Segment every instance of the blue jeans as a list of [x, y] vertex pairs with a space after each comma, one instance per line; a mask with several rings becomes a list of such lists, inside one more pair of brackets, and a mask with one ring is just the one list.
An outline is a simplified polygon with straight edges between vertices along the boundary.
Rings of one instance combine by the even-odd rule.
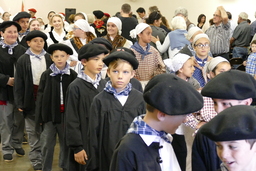
[[244, 59], [242, 60], [246, 60], [246, 59], [248, 55], [248, 49], [245, 47], [235, 47], [234, 46], [233, 50], [232, 54], [233, 52], [233, 57], [239, 57]]

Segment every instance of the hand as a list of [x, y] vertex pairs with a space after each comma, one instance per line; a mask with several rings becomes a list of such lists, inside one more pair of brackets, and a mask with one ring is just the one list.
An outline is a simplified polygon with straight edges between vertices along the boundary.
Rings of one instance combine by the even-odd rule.
[[155, 43], [158, 41], [160, 41], [159, 37], [157, 36], [158, 37], [151, 36], [151, 40], [154, 44]]
[[85, 165], [86, 164], [85, 160], [88, 160], [87, 154], [86, 154], [85, 150], [83, 150], [75, 154], [74, 155], [75, 161], [79, 163], [80, 164]]
[[7, 85], [12, 86], [14, 85], [14, 77], [9, 77], [9, 79], [7, 83]]
[[198, 129], [206, 123], [207, 122], [200, 122], [196, 127], [196, 129]]
[[24, 111], [20, 108], [17, 109], [21, 112], [22, 112]]
[[243, 65], [246, 66], [247, 61], [245, 61], [244, 60]]
[[76, 66], [77, 65], [77, 61], [71, 61], [70, 63], [70, 67]]

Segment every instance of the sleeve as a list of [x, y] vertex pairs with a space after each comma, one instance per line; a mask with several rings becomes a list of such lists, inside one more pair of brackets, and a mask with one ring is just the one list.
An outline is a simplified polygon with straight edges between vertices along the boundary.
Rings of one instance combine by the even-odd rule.
[[202, 118], [205, 122], [208, 122], [217, 115], [217, 114], [214, 108], [214, 104], [211, 98], [207, 97], [203, 97], [204, 102], [204, 106], [203, 107], [200, 111], [200, 114]]
[[242, 31], [240, 27], [238, 26], [237, 26], [234, 31], [232, 36], [235, 40], [236, 39], [242, 34]]
[[168, 49], [170, 45], [169, 34], [166, 35], [168, 36], [166, 36], [164, 41], [162, 45], [159, 40], [158, 42], [157, 40], [156, 45], [157, 49], [162, 53], [166, 52]]
[[197, 120], [192, 113], [188, 115], [187, 114], [186, 120], [185, 124], [184, 122], [185, 125], [190, 127], [194, 129], [196, 129], [196, 127], [199, 123], [200, 121]]
[[126, 44], [125, 42], [124, 47], [129, 48], [131, 48], [132, 44], [133, 45], [132, 41], [131, 41], [127, 39], [126, 40]]
[[16, 70], [14, 82], [14, 96], [15, 102], [17, 106], [17, 108], [19, 108], [23, 109], [24, 105], [24, 99], [25, 85], [24, 74], [25, 74], [23, 70], [23, 68], [25, 68], [26, 67], [22, 65], [22, 61], [20, 60], [19, 59], [16, 65]]
[[156, 49], [154, 53], [155, 59], [155, 64], [156, 66], [154, 67], [158, 68], [154, 71], [154, 76], [157, 75], [164, 73], [165, 73], [166, 69], [165, 70], [165, 65], [160, 54]]
[[9, 79], [9, 76], [4, 74], [0, 73], [0, 87], [6, 87]]
[[73, 53], [73, 55], [70, 55], [69, 60], [68, 60], [70, 64], [70, 61], [78, 61], [78, 55], [76, 51], [70, 41], [71, 40], [66, 40], [59, 43], [64, 44], [68, 46], [72, 49]]
[[256, 56], [250, 55], [248, 58], [247, 62], [246, 63], [246, 73], [247, 73], [253, 76], [253, 78], [256, 73]]

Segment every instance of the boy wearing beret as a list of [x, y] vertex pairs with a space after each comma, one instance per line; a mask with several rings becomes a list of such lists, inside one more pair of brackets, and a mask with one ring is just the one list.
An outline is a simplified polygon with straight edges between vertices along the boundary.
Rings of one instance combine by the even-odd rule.
[[[244, 72], [236, 70], [231, 70], [220, 74], [215, 77], [205, 85], [205, 86], [200, 93], [204, 96], [213, 98], [215, 110], [218, 113], [222, 111], [227, 108], [238, 105], [250, 105], [252, 102], [252, 98], [256, 98], [256, 82], [252, 76]], [[197, 171], [199, 167], [203, 171], [215, 170], [219, 169], [220, 161], [216, 153], [215, 143], [203, 135], [199, 131], [196, 135], [193, 143], [192, 150], [192, 170]]]
[[2, 38], [0, 42], [0, 83], [0, 104], [1, 108], [0, 113], [0, 128], [1, 132], [2, 152], [4, 161], [9, 162], [13, 160], [13, 155], [14, 148], [18, 156], [22, 156], [25, 154], [20, 142], [15, 142], [19, 140], [13, 140], [16, 135], [13, 131], [14, 120], [13, 119], [18, 112], [14, 99], [13, 87], [14, 83], [14, 69], [16, 65], [18, 58], [25, 53], [26, 49], [22, 46], [17, 43], [18, 33], [21, 29], [20, 25], [15, 22], [11, 21], [5, 21], [0, 25], [0, 29]]
[[16, 130], [19, 131], [19, 137], [15, 137], [19, 139], [19, 142], [22, 142], [24, 126], [24, 121], [25, 119], [26, 128], [25, 126], [27, 132], [31, 149], [29, 157], [33, 166], [35, 170], [41, 170], [41, 147], [39, 141], [39, 134], [35, 130], [35, 114], [36, 100], [37, 92], [41, 75], [52, 63], [50, 56], [43, 48], [47, 38], [46, 34], [38, 30], [34, 30], [26, 36], [27, 43], [29, 47], [25, 53], [25, 54], [21, 56], [17, 62], [15, 77], [14, 96], [15, 102], [20, 113], [16, 115], [16, 124], [20, 128]]
[[143, 98], [142, 93], [134, 89], [130, 81], [133, 77], [138, 66], [138, 62], [136, 58], [131, 54], [127, 52], [123, 51], [116, 51], [104, 58], [103, 62], [108, 66], [107, 73], [110, 79], [106, 84], [104, 90], [96, 96], [93, 100], [91, 107], [89, 119], [90, 145], [89, 143], [90, 153], [89, 157], [91, 162], [88, 162], [88, 169], [91, 170], [108, 171], [110, 164], [111, 158], [113, 154], [116, 143], [124, 136], [134, 118], [142, 113], [145, 113], [145, 104]]
[[78, 74], [78, 76], [69, 86], [67, 92], [66, 98], [65, 121], [64, 119], [65, 127], [65, 140], [68, 147], [69, 148], [67, 157], [68, 159], [67, 165], [67, 170], [78, 171], [84, 171], [86, 166], [85, 166], [87, 158], [88, 138], [88, 120], [90, 107], [93, 99], [98, 93], [102, 91], [105, 86], [105, 81], [101, 79], [101, 70], [104, 64], [103, 59], [108, 52], [106, 48], [101, 45], [95, 44], [86, 44], [79, 50], [78, 57], [84, 66], [84, 70]]
[[66, 92], [69, 85], [77, 76], [76, 72], [70, 68], [67, 62], [69, 55], [72, 55], [73, 53], [72, 49], [66, 45], [62, 44], [51, 44], [47, 50], [50, 55], [51, 53], [51, 58], [54, 63], [44, 72], [43, 72], [41, 77], [37, 95], [36, 118], [37, 124], [43, 125], [43, 130], [40, 137], [41, 141], [42, 148], [42, 167], [43, 171], [52, 171], [52, 166], [54, 149], [56, 142], [56, 134], [58, 134], [59, 141], [60, 145], [59, 166], [64, 169], [67, 169], [65, 168], [67, 158], [64, 158], [64, 151], [66, 150], [64, 144], [64, 122], [65, 102]]
[[256, 124], [256, 109], [251, 106], [239, 105], [237, 106], [231, 107], [221, 112], [214, 118], [200, 129], [201, 133], [210, 139], [215, 142], [218, 157], [220, 158], [222, 162], [220, 166], [220, 171], [252, 171], [256, 170], [256, 162], [255, 164], [256, 156]]
[[[202, 96], [187, 82], [171, 74], [160, 74], [151, 79], [146, 86], [143, 95], [144, 99], [147, 104], [146, 110], [147, 108], [146, 114], [136, 117], [132, 123], [127, 133], [120, 141], [117, 145], [112, 157], [110, 169], [112, 171], [128, 170], [145, 171], [179, 171], [181, 170], [175, 155], [171, 144], [172, 138], [171, 134], [173, 134], [181, 123], [185, 122], [186, 117], [188, 113], [194, 112], [202, 108], [203, 104]], [[187, 108], [183, 108], [185, 104]]]

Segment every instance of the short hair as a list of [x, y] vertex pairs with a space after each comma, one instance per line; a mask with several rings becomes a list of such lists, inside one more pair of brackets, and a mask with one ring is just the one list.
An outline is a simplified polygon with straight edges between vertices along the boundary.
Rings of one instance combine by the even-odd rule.
[[152, 106], [148, 104], [146, 104], [146, 110], [149, 112], [154, 112], [155, 108]]
[[213, 19], [213, 18], [209, 20], [209, 24], [212, 25], [214, 24]]
[[145, 13], [145, 9], [141, 7], [140, 7], [135, 11], [138, 13]]
[[80, 13], [76, 13], [74, 16], [74, 18], [77, 16], [81, 16], [82, 18], [86, 20], [86, 19], [83, 13], [79, 12]]
[[127, 61], [119, 58], [117, 59], [116, 59], [110, 62], [108, 68], [108, 72], [112, 67], [112, 69], [116, 69], [121, 63], [126, 63], [130, 65], [131, 66], [131, 70], [133, 70], [133, 69], [132, 65]]
[[250, 44], [250, 45], [255, 44], [256, 44], [256, 40], [253, 40]]
[[232, 19], [232, 14], [230, 12], [226, 12], [228, 16], [228, 19]]
[[186, 30], [186, 26], [187, 28], [186, 23], [186, 22], [184, 18], [180, 16], [176, 16], [172, 19], [171, 23], [171, 27], [173, 30], [180, 29]]
[[156, 6], [153, 6], [149, 7], [150, 14], [151, 13], [157, 11], [159, 11], [158, 7]]
[[256, 141], [256, 139], [249, 139], [245, 140], [245, 141], [250, 144], [250, 148], [251, 150]]
[[153, 24], [155, 20], [157, 20], [161, 19], [162, 15], [158, 12], [155, 11], [155, 12], [150, 13], [149, 17], [146, 19], [146, 23], [149, 24]]
[[131, 6], [128, 4], [126, 3], [122, 5], [121, 9], [124, 13], [129, 14], [131, 11]]
[[188, 12], [186, 8], [182, 7], [178, 7], [175, 11], [175, 16], [177, 16], [179, 14], [184, 15], [182, 16], [186, 17], [188, 16]]
[[239, 15], [240, 18], [244, 20], [247, 20], [248, 18], [248, 14], [244, 12], [241, 12]]
[[246, 20], [248, 24], [251, 24], [251, 20], [249, 19]]
[[[198, 21], [197, 19], [198, 23], [200, 23], [202, 18], [205, 17], [206, 20], [206, 16], [204, 14], [200, 14], [198, 17]], [[206, 21], [205, 19], [204, 24]]]

